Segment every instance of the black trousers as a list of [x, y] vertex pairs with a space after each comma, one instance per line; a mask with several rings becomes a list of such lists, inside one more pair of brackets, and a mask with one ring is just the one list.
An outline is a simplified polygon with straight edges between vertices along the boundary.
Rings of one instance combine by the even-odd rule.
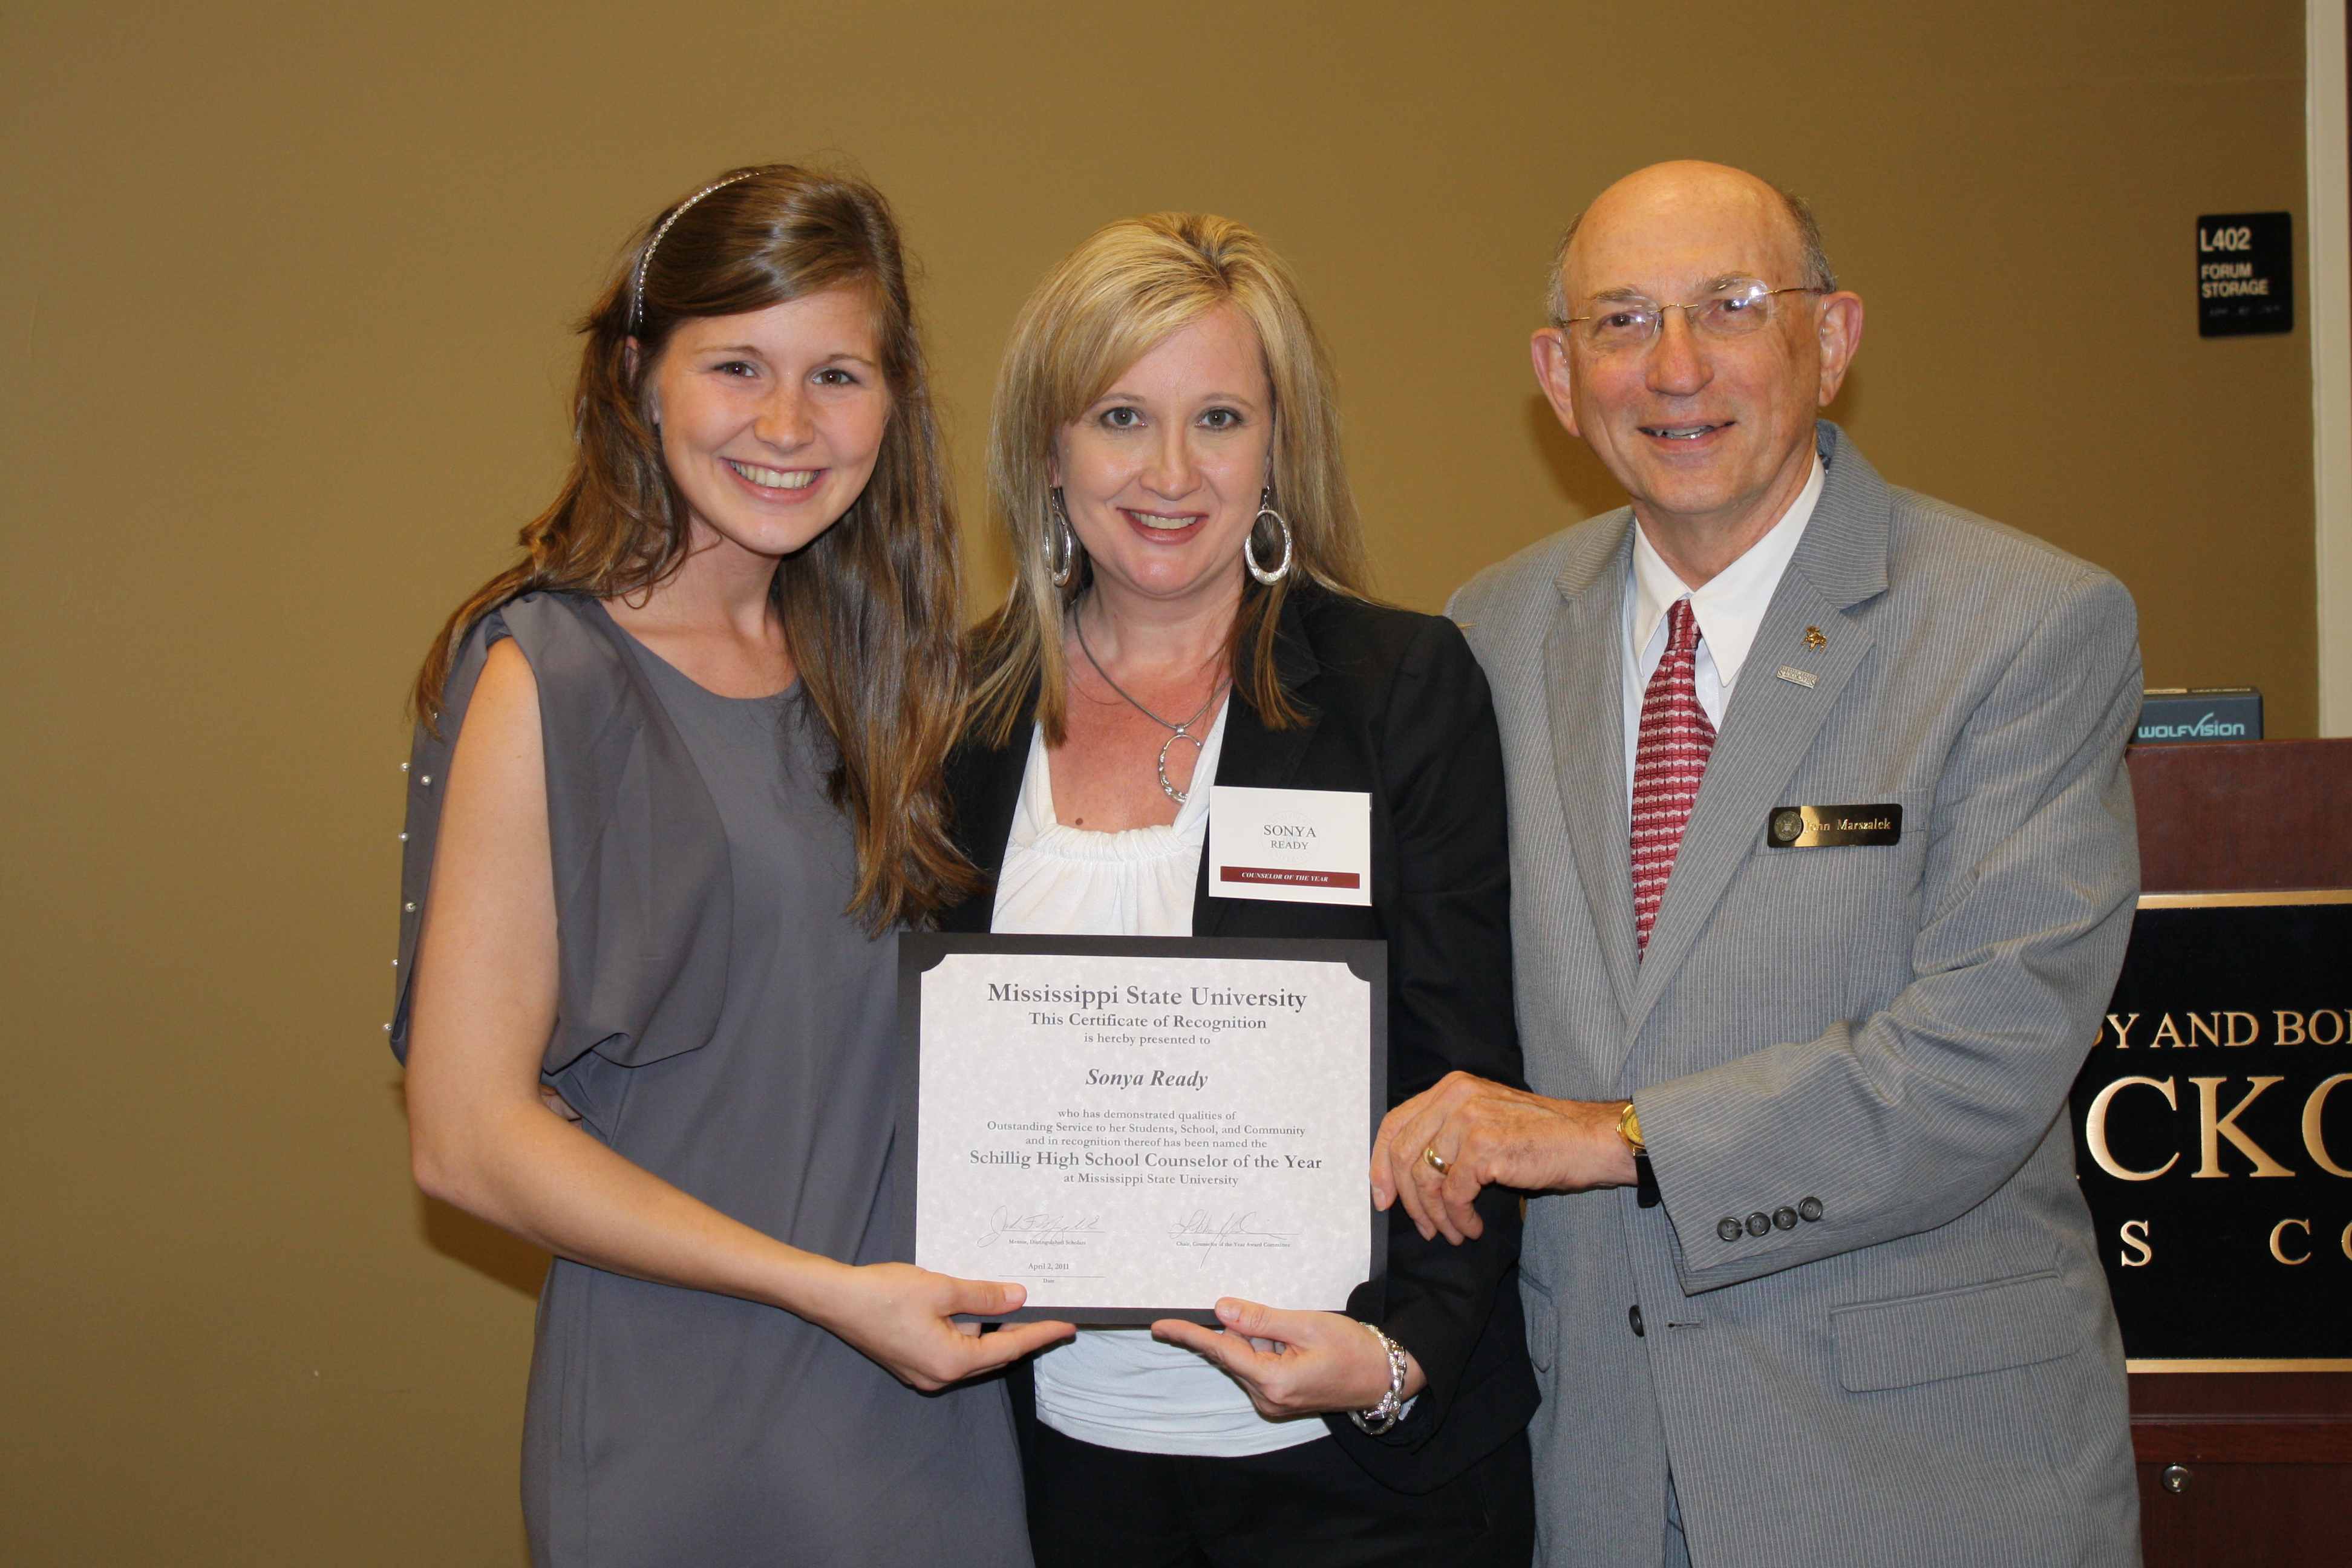
[[1030, 1421], [1024, 1431], [1029, 1522], [1037, 1568], [1527, 1568], [1533, 1557], [1533, 1492], [1529, 1446], [1524, 1431], [1453, 1481], [1420, 1497], [1395, 1491], [1372, 1479], [1328, 1436], [1263, 1456], [1211, 1458], [1137, 1453], [1094, 1446]]

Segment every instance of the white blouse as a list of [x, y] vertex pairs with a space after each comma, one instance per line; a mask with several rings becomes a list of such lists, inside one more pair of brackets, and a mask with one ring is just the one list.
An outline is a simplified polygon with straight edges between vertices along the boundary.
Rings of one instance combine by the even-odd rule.
[[[1231, 697], [1202, 742], [1192, 788], [1172, 824], [1105, 833], [1064, 826], [1055, 814], [1048, 754], [1042, 731], [1034, 731], [999, 881], [992, 928], [995, 932], [1075, 935], [1185, 936], [1192, 934], [1195, 886], [1208, 830], [1209, 807]], [[1045, 1352], [1035, 1361], [1036, 1414], [1045, 1425], [1076, 1440], [1127, 1451], [1220, 1457], [1261, 1455], [1315, 1440], [1328, 1433], [1319, 1417], [1272, 1422], [1259, 1415], [1239, 1385], [1219, 1368], [1191, 1351], [1153, 1341], [1147, 1329], [1082, 1329], [1076, 1340]]]

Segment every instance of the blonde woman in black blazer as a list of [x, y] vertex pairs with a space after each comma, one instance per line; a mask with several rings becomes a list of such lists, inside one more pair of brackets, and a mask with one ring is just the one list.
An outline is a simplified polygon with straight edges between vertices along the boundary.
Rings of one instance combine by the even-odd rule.
[[[1458, 1070], [1514, 1079], [1521, 1071], [1511, 1000], [1508, 863], [1499, 742], [1485, 679], [1452, 622], [1370, 603], [1322, 352], [1283, 265], [1242, 226], [1213, 216], [1164, 215], [1110, 226], [1063, 261], [1024, 310], [1002, 372], [992, 436], [992, 500], [1019, 563], [1013, 593], [975, 637], [975, 718], [948, 772], [959, 843], [993, 889], [944, 915], [945, 929], [1383, 940], [1389, 943], [1391, 1104]], [[1537, 1403], [1516, 1281], [1519, 1202], [1498, 1189], [1484, 1202], [1485, 1236], [1459, 1248], [1393, 1220], [1386, 1277], [1358, 1288], [1344, 1316], [1221, 1302], [1226, 1333], [1171, 1321], [1127, 1340], [1129, 1372], [1087, 1389], [1110, 1436], [1036, 1397], [1051, 1366], [1016, 1379], [1033, 1543], [1042, 1568], [1096, 1563], [1526, 1564], [1533, 1548], [1526, 1426]], [[1371, 851], [1370, 907], [1214, 897], [1199, 847], [1210, 784], [1369, 795]], [[1156, 917], [1096, 912], [1068, 886], [1041, 900], [1032, 830], [1138, 842], [1160, 857]], [[1408, 1376], [1398, 1387], [1383, 1338], [1403, 1351]], [[1178, 1388], [1167, 1412], [1146, 1389]]]

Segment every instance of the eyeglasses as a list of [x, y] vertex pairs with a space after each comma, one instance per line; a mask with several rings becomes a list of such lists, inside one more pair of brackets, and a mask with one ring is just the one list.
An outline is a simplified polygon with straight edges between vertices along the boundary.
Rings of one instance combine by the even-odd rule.
[[1588, 313], [1557, 322], [1563, 330], [1574, 328], [1577, 340], [1591, 350], [1603, 353], [1643, 347], [1658, 335], [1665, 310], [1683, 310], [1690, 328], [1711, 338], [1727, 339], [1751, 334], [1769, 325], [1775, 315], [1774, 299], [1784, 294], [1825, 292], [1816, 286], [1773, 289], [1755, 279], [1729, 279], [1720, 284], [1703, 300], [1685, 304], [1663, 305], [1637, 295], [1605, 297], [1588, 302]]

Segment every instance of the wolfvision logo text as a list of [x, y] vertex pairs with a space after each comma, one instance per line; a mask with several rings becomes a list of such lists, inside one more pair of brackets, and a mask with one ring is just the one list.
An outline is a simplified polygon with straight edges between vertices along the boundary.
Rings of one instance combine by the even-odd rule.
[[2142, 724], [2137, 730], [2137, 739], [2142, 742], [2189, 738], [2217, 738], [2246, 735], [2246, 725], [2242, 722], [2217, 721], [2210, 711], [2193, 723], [2171, 724], [2155, 723]]

